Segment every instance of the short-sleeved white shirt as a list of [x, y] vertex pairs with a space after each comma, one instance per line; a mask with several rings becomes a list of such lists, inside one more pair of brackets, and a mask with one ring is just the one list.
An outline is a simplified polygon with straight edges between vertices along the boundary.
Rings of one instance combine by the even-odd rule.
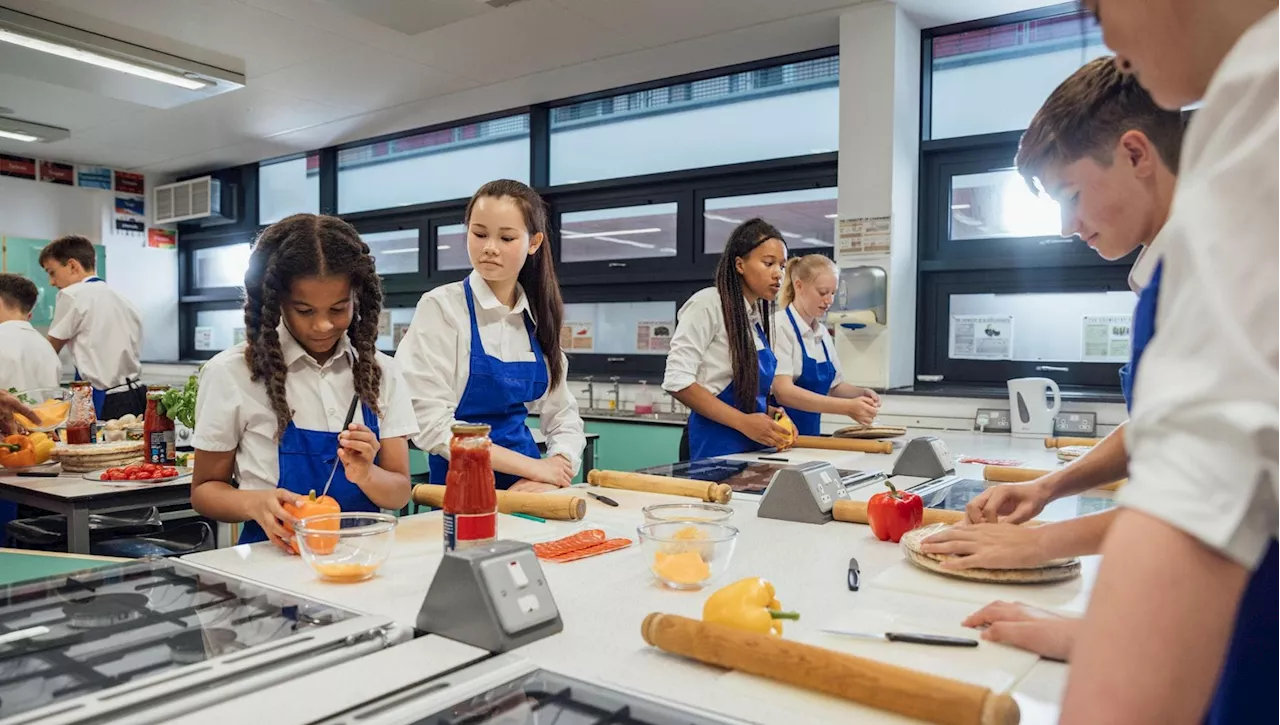
[[1191, 123], [1183, 146], [1180, 176], [1169, 219], [1161, 232], [1157, 249], [1162, 270], [1154, 336], [1138, 366], [1132, 418], [1126, 430], [1130, 481], [1118, 494], [1119, 503], [1165, 521], [1250, 569], [1257, 565], [1277, 533], [1277, 462], [1280, 434], [1280, 351], [1277, 279], [1280, 251], [1278, 240], [1278, 109], [1277, 14], [1275, 10], [1241, 37], [1214, 75], [1202, 106]]
[[[714, 286], [696, 292], [678, 311], [676, 328], [670, 345], [662, 387], [665, 391], [673, 393], [683, 390], [696, 382], [713, 395], [719, 395], [733, 380], [731, 355], [719, 293]], [[753, 327], [752, 338], [758, 351], [764, 348], [764, 342], [754, 328], [762, 323], [760, 313], [754, 305], [746, 304], [748, 318]], [[777, 339], [778, 321], [776, 312], [771, 315], [772, 339]]]
[[[839, 358], [835, 355], [835, 344], [825, 325], [820, 321], [815, 319], [812, 324], [807, 325], [793, 304], [779, 314], [774, 326], [777, 334], [774, 345], [778, 360], [777, 374], [799, 379], [803, 371], [803, 360], [805, 354], [819, 363], [827, 361], [830, 353], [830, 359], [835, 368], [835, 375], [829, 387], [833, 388], [844, 382]], [[793, 316], [802, 338], [799, 342], [787, 313]]]
[[[202, 369], [196, 409], [196, 425], [193, 444], [198, 450], [235, 451], [235, 478], [243, 490], [261, 490], [276, 487], [279, 476], [277, 422], [263, 382], [252, 382], [244, 356], [244, 341], [216, 355]], [[341, 338], [336, 353], [320, 366], [281, 324], [279, 328], [281, 348], [288, 371], [286, 379], [286, 398], [293, 411], [293, 422], [298, 428], [340, 433], [352, 398], [355, 392], [348, 337]], [[380, 438], [413, 437], [418, 429], [404, 382], [392, 357], [378, 352], [377, 359], [383, 374], [378, 398]], [[357, 408], [355, 422], [365, 424], [362, 408]]]
[[49, 331], [50, 337], [65, 341], [81, 377], [101, 391], [123, 385], [131, 379], [137, 380], [141, 374], [141, 352], [143, 331], [140, 314], [134, 305], [104, 282], [86, 280], [71, 285], [59, 291], [55, 303], [54, 318]]
[[14, 389], [22, 391], [44, 388], [55, 388], [59, 386], [61, 375], [61, 362], [47, 339], [32, 327], [29, 322], [20, 320], [0, 322], [0, 390]]

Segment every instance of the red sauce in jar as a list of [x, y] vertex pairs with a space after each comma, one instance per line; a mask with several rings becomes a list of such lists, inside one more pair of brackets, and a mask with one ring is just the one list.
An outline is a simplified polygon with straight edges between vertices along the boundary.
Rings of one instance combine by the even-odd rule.
[[453, 427], [453, 437], [450, 444], [450, 463], [446, 481], [446, 490], [443, 504], [445, 549], [449, 551], [485, 544], [495, 538], [497, 503], [495, 480], [490, 458], [491, 442], [488, 437], [489, 425], [458, 424]]
[[175, 445], [175, 426], [173, 420], [160, 413], [158, 407], [161, 396], [167, 388], [163, 386], [149, 386], [147, 394], [147, 404], [144, 417], [144, 430], [143, 435], [146, 458], [149, 463], [161, 465], [172, 465], [176, 460]]

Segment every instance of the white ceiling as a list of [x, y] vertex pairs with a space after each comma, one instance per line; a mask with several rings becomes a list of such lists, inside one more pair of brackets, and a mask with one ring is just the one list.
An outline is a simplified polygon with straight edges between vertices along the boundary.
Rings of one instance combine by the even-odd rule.
[[[0, 140], [0, 151], [80, 163], [94, 163], [164, 175], [224, 167], [597, 90], [836, 44], [840, 11], [865, 0], [525, 0], [497, 10], [478, 0], [0, 0], [2, 6], [246, 75], [246, 88], [169, 109], [154, 108], [93, 92], [0, 71], [0, 107], [10, 107], [17, 118], [71, 129], [71, 139], [37, 146]], [[1051, 4], [1052, 0], [899, 0], [925, 27]]]

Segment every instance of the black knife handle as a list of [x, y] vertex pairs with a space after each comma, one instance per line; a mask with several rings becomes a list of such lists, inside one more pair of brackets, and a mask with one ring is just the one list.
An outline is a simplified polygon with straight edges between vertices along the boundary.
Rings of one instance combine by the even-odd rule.
[[952, 637], [937, 635], [902, 633], [887, 632], [884, 637], [889, 641], [941, 646], [962, 647], [978, 647], [978, 641], [973, 639]]

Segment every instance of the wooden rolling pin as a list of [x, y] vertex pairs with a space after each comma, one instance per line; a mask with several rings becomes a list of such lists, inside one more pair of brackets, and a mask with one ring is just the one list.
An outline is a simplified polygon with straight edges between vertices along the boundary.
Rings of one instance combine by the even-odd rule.
[[[867, 501], [836, 500], [834, 504], [832, 513], [835, 520], [849, 523], [868, 524], [867, 509]], [[961, 511], [944, 510], [925, 508], [923, 515], [922, 525], [929, 525], [937, 523], [952, 524], [963, 522], [966, 518], [965, 512]]]
[[[1047, 470], [999, 466], [989, 466], [984, 467], [984, 479], [990, 482], [1011, 483], [1030, 481], [1050, 473]], [[1096, 486], [1095, 489], [1114, 491], [1121, 487], [1128, 479], [1123, 479], [1110, 483]]]
[[715, 666], [761, 676], [940, 725], [1014, 725], [1020, 721], [1020, 711], [1011, 696], [975, 685], [768, 635], [749, 632], [669, 614], [649, 613], [642, 625], [642, 635], [647, 643], [665, 651]]
[[829, 436], [815, 436], [799, 435], [793, 447], [817, 449], [889, 454], [893, 452], [892, 442], [884, 441], [843, 438], [837, 438]]
[[594, 469], [587, 474], [587, 482], [599, 487], [692, 497], [715, 503], [727, 503], [732, 497], [732, 487], [726, 484], [680, 478], [637, 473]]
[[[497, 494], [498, 510], [505, 514], [520, 513], [555, 520], [574, 521], [581, 520], [586, 514], [586, 501], [583, 497], [537, 493], [517, 492], [498, 490]], [[419, 484], [413, 488], [412, 496], [416, 503], [438, 508], [442, 507], [445, 495], [445, 485]]]
[[1059, 437], [1045, 437], [1044, 442], [1045, 448], [1052, 449], [1062, 448], [1072, 446], [1079, 446], [1092, 447], [1098, 444], [1102, 440], [1095, 438]]

